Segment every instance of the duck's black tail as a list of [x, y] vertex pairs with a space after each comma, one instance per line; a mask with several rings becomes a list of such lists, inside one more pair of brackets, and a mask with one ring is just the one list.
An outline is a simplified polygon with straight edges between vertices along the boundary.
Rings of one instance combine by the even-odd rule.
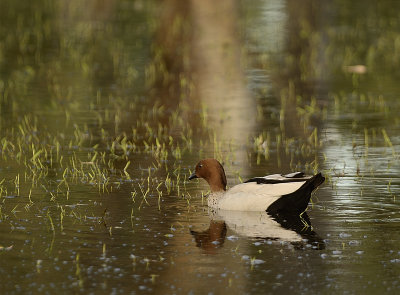
[[297, 190], [289, 194], [283, 196], [269, 206], [266, 211], [271, 214], [282, 212], [295, 214], [299, 214], [306, 210], [308, 204], [311, 197], [311, 193], [320, 185], [325, 181], [325, 176], [324, 178], [320, 172], [309, 179]]

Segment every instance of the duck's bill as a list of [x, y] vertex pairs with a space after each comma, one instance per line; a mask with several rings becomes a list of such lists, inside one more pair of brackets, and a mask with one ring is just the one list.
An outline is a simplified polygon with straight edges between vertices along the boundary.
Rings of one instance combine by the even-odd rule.
[[195, 172], [191, 174], [188, 179], [191, 180], [199, 177], [195, 174]]

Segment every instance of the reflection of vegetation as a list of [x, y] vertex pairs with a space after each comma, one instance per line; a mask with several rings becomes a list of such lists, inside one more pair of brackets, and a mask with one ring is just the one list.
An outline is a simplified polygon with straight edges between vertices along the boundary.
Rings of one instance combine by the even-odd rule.
[[[381, 146], [385, 141], [384, 133], [391, 135], [398, 126], [397, 111], [399, 107], [398, 100], [393, 94], [397, 89], [399, 43], [398, 33], [400, 26], [397, 15], [390, 2], [382, 2], [366, 1], [361, 11], [355, 2], [345, 4], [341, 3], [306, 1], [300, 6], [294, 1], [288, 1], [286, 46], [277, 49], [251, 43], [247, 50], [252, 54], [248, 59], [251, 66], [270, 73], [272, 89], [261, 85], [255, 88], [256, 95], [264, 107], [261, 111], [261, 123], [267, 125], [267, 129], [254, 138], [257, 154], [257, 163], [260, 163], [260, 152], [268, 160], [275, 155], [268, 150], [276, 141], [279, 159], [283, 156], [290, 161], [292, 169], [304, 165], [304, 159], [315, 154], [313, 148], [322, 148], [321, 120], [332, 119], [345, 130], [351, 131], [355, 136], [352, 141], [358, 141], [358, 134], [363, 136], [365, 127], [367, 132], [374, 135], [374, 143]], [[257, 24], [267, 24], [272, 27], [282, 21], [281, 19], [267, 18], [258, 10], [253, 12], [250, 7], [248, 22], [251, 29]], [[266, 35], [263, 38], [277, 40], [276, 34], [284, 34], [282, 27], [280, 32], [274, 31], [272, 36]], [[347, 66], [364, 65], [360, 74]], [[319, 160], [315, 159], [312, 166], [317, 169]], [[310, 155], [303, 152], [311, 148]], [[249, 31], [250, 38], [255, 32]], [[393, 122], [388, 126], [387, 121]], [[278, 104], [280, 108], [273, 107]], [[389, 89], [383, 92], [383, 88]]]
[[[2, 51], [4, 72], [1, 77], [1, 117], [3, 130], [2, 147], [3, 161], [11, 161], [26, 168], [33, 183], [50, 175], [59, 182], [57, 190], [65, 186], [69, 195], [69, 185], [79, 179], [81, 183], [89, 183], [97, 186], [99, 191], [108, 191], [112, 182], [110, 176], [130, 179], [127, 162], [134, 159], [136, 154], [145, 153], [153, 156], [157, 167], [161, 167], [170, 158], [181, 159], [183, 152], [192, 146], [192, 131], [182, 120], [179, 108], [170, 112], [159, 99], [143, 98], [143, 87], [144, 77], [151, 81], [156, 73], [152, 73], [153, 62], [145, 69], [145, 62], [149, 57], [148, 43], [153, 29], [152, 22], [144, 12], [151, 11], [150, 5], [144, 10], [143, 4], [130, 4], [129, 13], [124, 12], [127, 7], [109, 6], [96, 8], [95, 3], [87, 4], [91, 10], [88, 14], [80, 9], [81, 3], [74, 1], [56, 4], [45, 1], [38, 1], [25, 8], [23, 4], [7, 4], [2, 11]], [[35, 17], [31, 18], [26, 15], [33, 9]], [[122, 171], [116, 170], [115, 165], [125, 167]], [[121, 23], [117, 26], [110, 26], [116, 21]], [[59, 16], [57, 21], [54, 15]]]

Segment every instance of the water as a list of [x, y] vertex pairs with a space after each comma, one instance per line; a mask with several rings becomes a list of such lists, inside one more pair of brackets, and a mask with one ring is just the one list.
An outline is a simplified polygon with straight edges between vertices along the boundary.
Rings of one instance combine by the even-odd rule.
[[[263, 1], [218, 2], [204, 1], [159, 3], [154, 1], [69, 2], [35, 1], [26, 2], [2, 1], [0, 11], [0, 253], [1, 293], [71, 293], [104, 294], [149, 293], [172, 294], [236, 293], [259, 294], [284, 292], [299, 293], [398, 293], [400, 256], [398, 227], [399, 171], [398, 66], [400, 26], [396, 1], [331, 2]], [[278, 223], [266, 215], [215, 214], [208, 211], [204, 195], [208, 189], [204, 181], [186, 181], [197, 160], [212, 156], [223, 162], [230, 186], [253, 176], [302, 170], [311, 173], [321, 170], [328, 180], [316, 193], [303, 219], [283, 219]]]

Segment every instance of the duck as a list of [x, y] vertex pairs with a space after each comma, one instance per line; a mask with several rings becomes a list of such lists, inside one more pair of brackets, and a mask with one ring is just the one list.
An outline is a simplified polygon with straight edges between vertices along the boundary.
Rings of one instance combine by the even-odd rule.
[[214, 209], [223, 210], [252, 211], [265, 211], [271, 214], [276, 214], [282, 212], [286, 214], [301, 214], [307, 209], [312, 193], [325, 181], [325, 177], [320, 173], [313, 175], [306, 175], [302, 172], [296, 172], [288, 174], [276, 174], [252, 178], [227, 190], [227, 182], [224, 168], [216, 159], [208, 158], [198, 162], [193, 173], [187, 178], [190, 180], [197, 178], [202, 178], [208, 182], [211, 192], [208, 196], [207, 202], [209, 207]]

